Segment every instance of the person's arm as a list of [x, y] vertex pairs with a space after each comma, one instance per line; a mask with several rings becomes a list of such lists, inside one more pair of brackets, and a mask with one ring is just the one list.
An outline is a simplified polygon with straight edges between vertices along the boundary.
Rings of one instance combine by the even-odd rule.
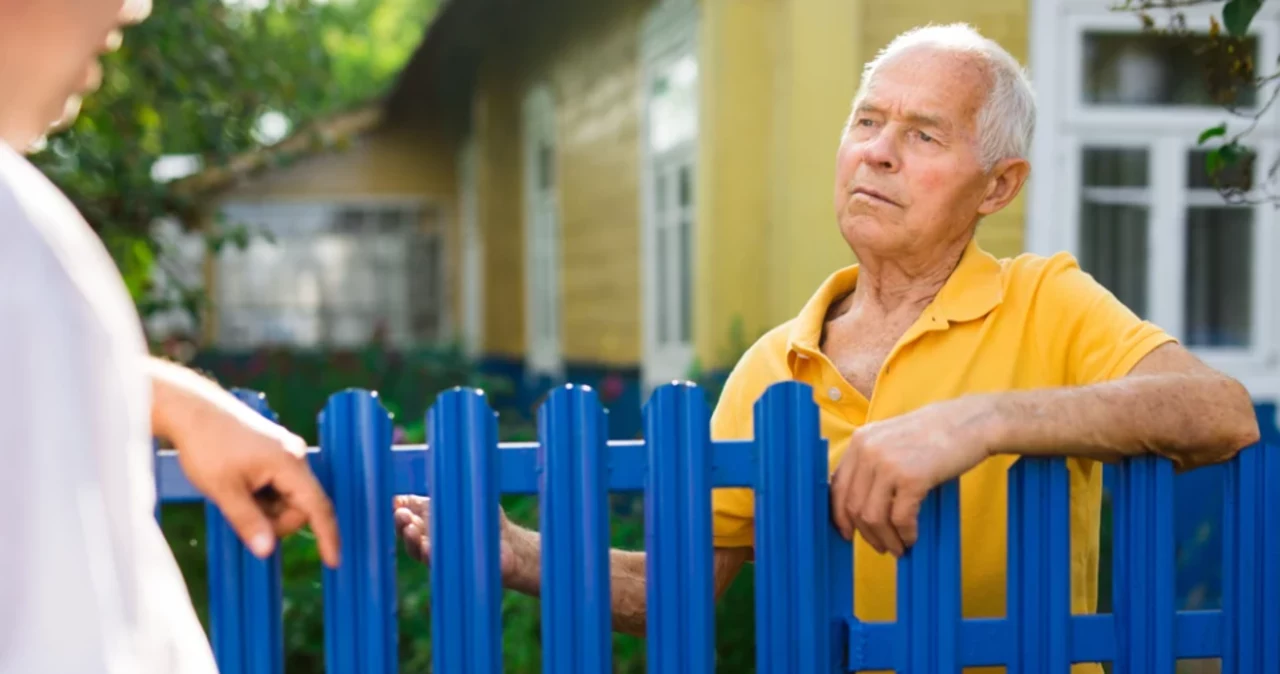
[[276, 538], [291, 533], [309, 522], [316, 536], [321, 558], [330, 568], [339, 564], [339, 536], [331, 503], [306, 463], [307, 445], [302, 439], [256, 412], [212, 381], [187, 368], [158, 358], [149, 358], [148, 367], [153, 396], [151, 414], [154, 434], [174, 442], [179, 461], [192, 484], [217, 505], [231, 526], [254, 553], [263, 557], [273, 550]]
[[[638, 636], [646, 634], [646, 560], [644, 552], [612, 549], [610, 553], [613, 627], [615, 631]], [[504, 587], [538, 598], [541, 593], [541, 538], [539, 533], [513, 524], [503, 515], [501, 521], [500, 564]], [[430, 564], [431, 547], [428, 539], [430, 503], [427, 497], [407, 495], [395, 497], [395, 519], [398, 535], [404, 541], [407, 554], [417, 561]], [[717, 600], [732, 582], [750, 556], [750, 548], [714, 548], [713, 553], [713, 581]]]
[[1239, 382], [1208, 367], [1179, 345], [1167, 342], [1142, 359], [1125, 378], [1093, 385], [995, 394], [985, 403], [989, 410], [984, 432], [989, 436], [989, 453], [1083, 456], [1110, 461], [1148, 453], [1163, 455], [1184, 470], [1229, 460], [1241, 449], [1260, 440], [1260, 430], [1249, 393]]
[[1028, 337], [1042, 355], [1040, 366], [1061, 374], [1062, 385], [1037, 389], [974, 394], [925, 406], [910, 413], [865, 425], [856, 431], [832, 478], [833, 518], [846, 539], [858, 530], [875, 550], [901, 555], [915, 540], [918, 509], [929, 490], [972, 469], [990, 456], [1001, 454], [1078, 457], [1111, 461], [1150, 452], [1168, 458], [1183, 470], [1227, 460], [1260, 436], [1250, 396], [1237, 381], [1204, 365], [1156, 326], [1140, 319], [1072, 261], [1056, 256], [1037, 287], [1039, 306], [1028, 319]]
[[[646, 633], [646, 553], [642, 551], [631, 551], [612, 549], [610, 553], [613, 630], [643, 638]], [[539, 533], [510, 524], [512, 530], [510, 538], [517, 560], [517, 570], [508, 583], [509, 588], [535, 597], [540, 596], [541, 574], [541, 542]], [[713, 574], [714, 596], [717, 601], [736, 577], [750, 554], [750, 548], [714, 548], [713, 553]]]

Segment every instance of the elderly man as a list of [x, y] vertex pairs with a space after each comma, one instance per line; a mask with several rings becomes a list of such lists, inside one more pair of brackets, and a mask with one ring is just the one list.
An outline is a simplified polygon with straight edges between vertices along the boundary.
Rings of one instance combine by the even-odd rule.
[[[749, 349], [732, 371], [713, 417], [713, 438], [750, 438], [753, 404], [771, 383], [794, 379], [813, 386], [830, 452], [833, 518], [840, 531], [855, 541], [855, 613], [866, 621], [894, 619], [895, 558], [915, 541], [918, 508], [929, 489], [960, 475], [963, 611], [968, 616], [1003, 616], [1007, 471], [1018, 455], [1070, 456], [1073, 611], [1092, 611], [1096, 601], [1102, 461], [1153, 451], [1187, 468], [1225, 459], [1260, 436], [1249, 395], [1239, 383], [1203, 365], [1161, 329], [1138, 318], [1065, 254], [998, 260], [979, 248], [973, 238], [982, 218], [1006, 207], [1021, 190], [1030, 170], [1027, 157], [1035, 113], [1032, 91], [1017, 62], [1001, 48], [964, 25], [913, 30], [890, 43], [867, 68], [838, 150], [833, 203], [841, 233], [861, 263], [831, 274], [794, 319], [770, 331]], [[754, 539], [752, 491], [726, 488], [713, 494], [716, 587], [725, 588], [748, 556]], [[640, 633], [644, 627], [644, 553], [614, 551], [614, 617], [618, 629]], [[507, 524], [503, 567], [510, 587], [536, 593], [539, 568], [537, 534]], [[403, 531], [425, 555], [421, 502], [406, 498], [397, 516]]]
[[[311, 521], [323, 560], [332, 567], [339, 562], [339, 541], [331, 505], [303, 458], [304, 440], [262, 417], [211, 382], [179, 366], [149, 357], [136, 309], [108, 253], [69, 200], [21, 155], [57, 121], [70, 122], [80, 96], [101, 80], [97, 55], [120, 44], [120, 27], [148, 15], [150, 0], [0, 0], [0, 514], [0, 672], [175, 674], [212, 674], [217, 668], [182, 577], [154, 517], [153, 433], [172, 440], [190, 482], [217, 504], [233, 528], [257, 554], [267, 555], [281, 536]], [[273, 487], [280, 499], [258, 499], [264, 487]]]

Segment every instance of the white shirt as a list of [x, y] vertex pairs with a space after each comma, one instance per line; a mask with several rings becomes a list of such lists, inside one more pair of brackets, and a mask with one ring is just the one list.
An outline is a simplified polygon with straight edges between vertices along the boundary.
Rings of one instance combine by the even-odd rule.
[[216, 671], [207, 639], [194, 612], [184, 581], [154, 518], [155, 489], [150, 426], [150, 387], [144, 368], [147, 351], [138, 315], [111, 257], [68, 199], [22, 156], [0, 142], [0, 674], [212, 674]]

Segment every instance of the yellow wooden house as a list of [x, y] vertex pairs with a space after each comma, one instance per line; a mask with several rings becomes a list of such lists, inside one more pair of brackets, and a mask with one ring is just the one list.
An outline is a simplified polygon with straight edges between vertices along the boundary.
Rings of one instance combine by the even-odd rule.
[[[1225, 206], [1204, 180], [1196, 134], [1225, 116], [1204, 97], [1184, 43], [1141, 33], [1136, 16], [1113, 10], [1109, 0], [558, 0], [453, 0], [444, 4], [389, 98], [308, 130], [298, 149], [325, 135], [348, 140], [273, 168], [196, 177], [220, 213], [272, 230], [277, 246], [221, 255], [207, 275], [217, 304], [204, 338], [219, 346], [350, 344], [374, 338], [401, 345], [456, 337], [477, 357], [521, 373], [539, 386], [558, 380], [599, 382], [612, 376], [634, 390], [618, 405], [633, 407], [652, 385], [687, 375], [696, 362], [711, 371], [732, 365], [734, 326], [750, 338], [792, 317], [826, 275], [855, 261], [837, 232], [831, 201], [835, 152], [863, 64], [898, 33], [923, 23], [968, 22], [1027, 64], [1040, 101], [1031, 183], [1017, 202], [980, 226], [980, 244], [997, 256], [1069, 250], [1136, 310], [1172, 330], [1206, 359], [1241, 378], [1261, 398], [1280, 392], [1275, 292], [1268, 261], [1277, 254], [1276, 213], [1268, 206]], [[1257, 62], [1275, 63], [1280, 45], [1272, 2], [1255, 23]], [[1280, 118], [1271, 113], [1260, 121], [1256, 150], [1274, 159]], [[1191, 9], [1188, 25], [1208, 26], [1207, 14]]]

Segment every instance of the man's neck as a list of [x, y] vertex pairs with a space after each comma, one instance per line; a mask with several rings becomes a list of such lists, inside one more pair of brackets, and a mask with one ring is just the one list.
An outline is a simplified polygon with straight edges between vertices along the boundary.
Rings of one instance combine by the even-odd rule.
[[844, 303], [849, 309], [872, 310], [879, 314], [889, 315], [903, 311], [919, 311], [929, 304], [946, 283], [961, 259], [968, 242], [967, 237], [909, 259], [887, 259], [868, 254], [859, 254], [860, 266], [856, 286]]

